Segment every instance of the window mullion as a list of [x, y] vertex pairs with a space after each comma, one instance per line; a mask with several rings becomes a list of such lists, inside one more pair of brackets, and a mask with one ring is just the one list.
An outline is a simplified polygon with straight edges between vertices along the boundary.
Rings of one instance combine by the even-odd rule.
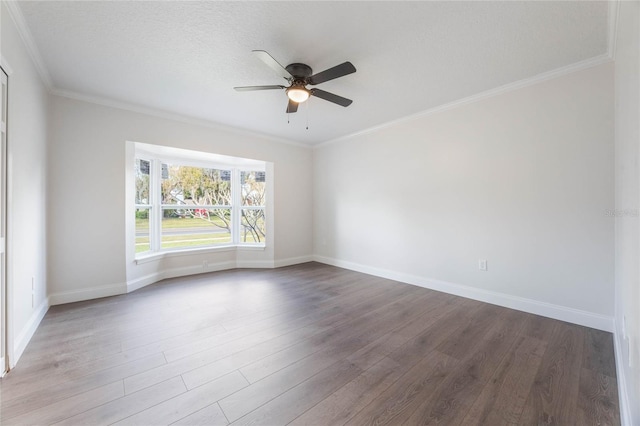
[[151, 250], [154, 251], [159, 251], [161, 246], [161, 228], [163, 212], [161, 206], [161, 196], [162, 170], [161, 161], [155, 158], [152, 162], [152, 166], [151, 171], [152, 175], [150, 192], [151, 204], [152, 204], [150, 222]]
[[241, 219], [242, 192], [241, 185], [241, 173], [239, 169], [235, 168], [232, 171], [232, 228], [233, 244], [237, 245], [240, 241]]

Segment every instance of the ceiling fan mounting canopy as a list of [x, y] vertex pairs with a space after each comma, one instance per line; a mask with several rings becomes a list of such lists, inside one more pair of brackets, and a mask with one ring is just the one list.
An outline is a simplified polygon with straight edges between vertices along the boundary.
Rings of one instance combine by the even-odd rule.
[[289, 83], [289, 86], [276, 85], [262, 86], [251, 86], [233, 87], [237, 91], [249, 91], [285, 89], [286, 94], [289, 99], [286, 112], [292, 113], [297, 111], [298, 104], [307, 100], [311, 95], [345, 107], [349, 106], [352, 102], [352, 100], [315, 88], [311, 89], [306, 88], [307, 85], [315, 85], [347, 75], [356, 72], [356, 68], [349, 62], [345, 62], [314, 75], [311, 67], [302, 63], [293, 63], [284, 67], [278, 63], [268, 52], [261, 50], [255, 50], [251, 52], [260, 59]]

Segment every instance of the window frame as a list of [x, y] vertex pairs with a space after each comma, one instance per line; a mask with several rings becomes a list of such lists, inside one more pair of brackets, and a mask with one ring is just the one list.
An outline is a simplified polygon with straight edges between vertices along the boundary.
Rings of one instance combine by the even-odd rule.
[[[143, 262], [147, 259], [167, 255], [206, 251], [224, 251], [238, 248], [263, 250], [267, 245], [267, 234], [263, 242], [243, 242], [241, 237], [242, 227], [242, 210], [247, 209], [263, 210], [265, 227], [267, 224], [267, 202], [269, 198], [267, 163], [260, 161], [245, 159], [237, 157], [228, 157], [231, 159], [250, 162], [259, 164], [235, 164], [231, 162], [215, 161], [202, 161], [184, 157], [171, 155], [163, 155], [147, 150], [139, 148], [136, 143], [133, 160], [134, 168], [137, 160], [149, 161], [149, 204], [136, 204], [134, 184], [133, 211], [146, 208], [149, 212], [149, 250], [142, 252], [135, 252], [135, 224], [133, 237], [134, 251], [134, 257], [137, 263]], [[168, 165], [183, 166], [231, 171], [231, 197], [232, 201], [230, 205], [192, 206], [184, 204], [163, 204], [161, 192], [163, 163]], [[198, 208], [207, 209], [229, 209], [231, 213], [231, 243], [226, 243], [166, 248], [162, 248], [162, 222], [163, 212], [168, 209], [178, 209], [182, 206], [186, 210]], [[265, 172], [265, 202], [260, 206], [243, 206], [242, 201], [241, 172]], [[195, 151], [187, 151], [192, 154], [208, 154]], [[132, 180], [135, 184], [135, 175]]]

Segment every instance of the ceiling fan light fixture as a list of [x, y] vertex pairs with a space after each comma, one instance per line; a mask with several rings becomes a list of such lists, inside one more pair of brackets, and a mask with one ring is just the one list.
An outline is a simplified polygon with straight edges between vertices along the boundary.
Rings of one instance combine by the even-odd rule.
[[287, 89], [286, 93], [289, 99], [294, 102], [299, 103], [305, 102], [310, 96], [310, 91], [303, 87], [299, 86], [294, 86]]

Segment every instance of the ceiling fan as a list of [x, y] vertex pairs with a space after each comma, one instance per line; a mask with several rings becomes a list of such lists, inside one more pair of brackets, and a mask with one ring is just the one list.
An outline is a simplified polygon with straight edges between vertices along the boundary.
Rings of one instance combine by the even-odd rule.
[[284, 67], [273, 58], [268, 52], [261, 50], [253, 50], [252, 53], [260, 59], [288, 82], [288, 86], [278, 85], [250, 86], [233, 87], [237, 91], [279, 90], [284, 89], [288, 98], [287, 113], [295, 113], [298, 108], [298, 104], [306, 101], [311, 95], [345, 107], [349, 106], [354, 101], [323, 90], [315, 88], [308, 89], [306, 85], [316, 85], [356, 72], [356, 68], [350, 62], [346, 62], [316, 74], [313, 74], [312, 68], [306, 64], [298, 63], [293, 63]]

